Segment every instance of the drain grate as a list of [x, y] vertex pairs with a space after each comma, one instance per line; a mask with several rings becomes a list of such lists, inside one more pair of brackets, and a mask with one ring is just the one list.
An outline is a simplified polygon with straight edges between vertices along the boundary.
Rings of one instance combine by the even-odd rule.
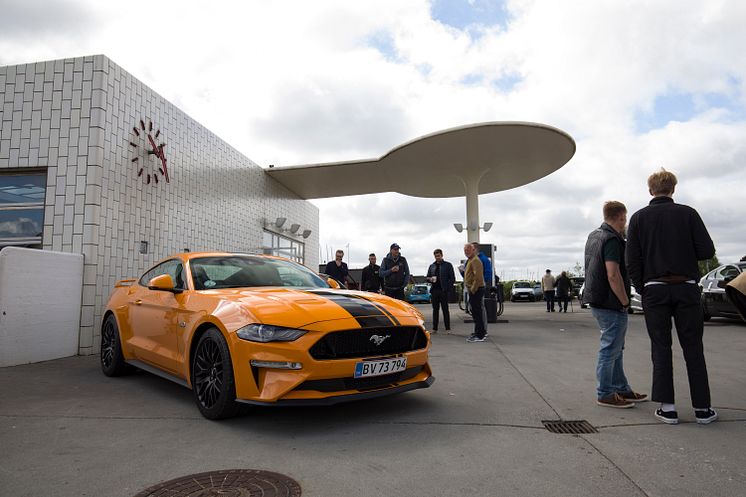
[[296, 481], [282, 474], [258, 470], [243, 470], [239, 469], [208, 472], [186, 476], [161, 483], [139, 492], [135, 497], [281, 497], [301, 497], [301, 488]]
[[548, 431], [558, 434], [581, 434], [598, 433], [598, 430], [588, 422], [584, 420], [566, 421], [568, 420], [552, 421], [543, 420], [542, 423]]

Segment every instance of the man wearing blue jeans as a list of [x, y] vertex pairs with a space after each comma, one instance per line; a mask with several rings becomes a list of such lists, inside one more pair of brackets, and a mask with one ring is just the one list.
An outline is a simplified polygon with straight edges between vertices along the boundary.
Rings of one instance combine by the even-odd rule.
[[626, 207], [621, 202], [609, 201], [604, 204], [603, 211], [604, 221], [601, 226], [589, 234], [585, 249], [585, 288], [582, 301], [589, 305], [598, 323], [601, 334], [597, 365], [597, 402], [600, 406], [619, 408], [632, 408], [635, 402], [647, 401], [647, 395], [634, 392], [627, 381], [623, 366], [623, 352], [627, 327], [629, 300], [629, 281], [624, 260], [625, 241], [623, 235], [626, 224]]

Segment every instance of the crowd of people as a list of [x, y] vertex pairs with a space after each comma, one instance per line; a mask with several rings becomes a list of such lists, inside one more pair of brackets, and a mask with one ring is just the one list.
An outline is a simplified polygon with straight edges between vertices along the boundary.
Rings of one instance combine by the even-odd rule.
[[[487, 336], [487, 318], [484, 303], [486, 286], [491, 285], [493, 271], [490, 259], [480, 250], [478, 243], [469, 243], [464, 246], [465, 263], [458, 267], [464, 279], [464, 287], [468, 293], [475, 325], [474, 333], [466, 340], [471, 343], [484, 342]], [[369, 264], [362, 271], [360, 290], [379, 293], [401, 300], [405, 300], [405, 289], [410, 280], [410, 271], [407, 259], [400, 254], [401, 247], [396, 243], [392, 243], [388, 254], [384, 258], [381, 265], [377, 265], [377, 256], [373, 253], [369, 254]], [[434, 261], [428, 268], [426, 279], [431, 285], [430, 290], [433, 313], [433, 325], [431, 331], [437, 332], [440, 324], [440, 316], [442, 312], [444, 329], [448, 332], [451, 328], [448, 303], [455, 284], [455, 273], [453, 265], [444, 259], [442, 248], [433, 251]], [[335, 253], [335, 260], [327, 263], [325, 270], [326, 275], [343, 284], [352, 283], [347, 264], [343, 262], [344, 251], [338, 249]]]

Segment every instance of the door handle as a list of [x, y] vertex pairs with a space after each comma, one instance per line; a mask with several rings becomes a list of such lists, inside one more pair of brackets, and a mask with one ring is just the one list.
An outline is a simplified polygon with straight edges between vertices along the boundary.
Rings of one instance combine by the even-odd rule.
[[140, 299], [138, 299], [134, 301], [135, 306], [136, 305], [140, 305], [142, 304], [142, 300]]

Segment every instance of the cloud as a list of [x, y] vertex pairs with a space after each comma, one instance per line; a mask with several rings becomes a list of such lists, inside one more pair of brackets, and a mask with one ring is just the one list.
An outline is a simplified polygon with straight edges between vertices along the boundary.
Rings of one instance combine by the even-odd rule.
[[[0, 62], [8, 64], [97, 53], [104, 53], [259, 164], [294, 164], [374, 158], [413, 138], [445, 128], [475, 122], [505, 120], [544, 122], [569, 132], [577, 141], [577, 154], [570, 163], [548, 177], [518, 189], [480, 196], [480, 218], [496, 225], [481, 238], [498, 246], [498, 270], [518, 274], [570, 268], [580, 259], [587, 233], [599, 224], [604, 200], [622, 200], [632, 212], [647, 204], [646, 176], [663, 165], [679, 176], [676, 199], [697, 208], [710, 229], [722, 261], [746, 254], [745, 204], [738, 201], [746, 178], [746, 68], [741, 51], [746, 44], [746, 3], [734, 0], [682, 5], [674, 0], [657, 0], [645, 3], [527, 0], [450, 2], [432, 1], [225, 1], [219, 9], [194, 1], [130, 2], [126, 8], [111, 2], [45, 2], [45, 10], [14, 0], [4, 3], [0, 26]], [[424, 271], [436, 246], [444, 249], [447, 260], [459, 260], [464, 239], [451, 225], [465, 220], [464, 199], [417, 199], [394, 194], [313, 201], [320, 207], [322, 257], [326, 247], [350, 246], [353, 266], [365, 264], [368, 252], [385, 253], [393, 240], [399, 243], [416, 272]]]

